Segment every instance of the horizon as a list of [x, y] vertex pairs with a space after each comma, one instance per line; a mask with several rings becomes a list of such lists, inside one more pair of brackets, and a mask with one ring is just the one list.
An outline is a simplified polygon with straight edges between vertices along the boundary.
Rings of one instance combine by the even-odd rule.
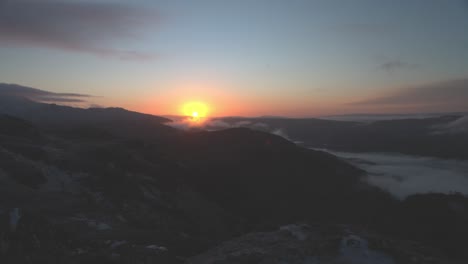
[[180, 115], [184, 106], [191, 102], [201, 102], [208, 116], [284, 116], [298, 118], [357, 114], [408, 114], [468, 112], [468, 35], [464, 32], [468, 25], [468, 4], [465, 0], [435, 1], [416, 0], [395, 2], [358, 0], [351, 3], [336, 1], [259, 1], [254, 3], [243, 1], [224, 3], [207, 0], [192, 2], [170, 1], [72, 1], [50, 0], [39, 2], [22, 0], [18, 1], [0, 1], [0, 56], [3, 62], [0, 66], [0, 83], [11, 83], [43, 90], [56, 94], [73, 93], [72, 99], [64, 96], [54, 103], [82, 107], [98, 106], [107, 107], [120, 107], [134, 111], [157, 115]]
[[[194, 118], [188, 113], [181, 113], [183, 112], [171, 114], [158, 114], [143, 112], [133, 109], [128, 109], [124, 107], [116, 105], [110, 105], [106, 106], [90, 104], [90, 105], [83, 104], [82, 99], [75, 99], [67, 98], [68, 96], [81, 98], [82, 97], [93, 97], [95, 96], [67, 93], [54, 93], [49, 91], [23, 86], [16, 84], [10, 84], [0, 83], [0, 95], [6, 96], [7, 101], [11, 98], [19, 98], [28, 100], [33, 102], [45, 104], [64, 106], [83, 109], [119, 109], [168, 118]], [[434, 112], [426, 112], [376, 113], [354, 112], [341, 114], [323, 115], [296, 116], [280, 115], [218, 115], [220, 116], [211, 115], [202, 117], [206, 120], [224, 118], [243, 118], [254, 119], [258, 118], [287, 119], [327, 119], [346, 120], [350, 118], [371, 117], [380, 117], [384, 119], [416, 118], [420, 117], [423, 118], [448, 115], [468, 115], [468, 111], [456, 111]], [[32, 89], [34, 90], [26, 92], [20, 90], [17, 94], [11, 87], [15, 88], [18, 87]], [[42, 93], [43, 93], [47, 96], [43, 97]], [[52, 101], [48, 96], [52, 96]]]
[[[70, 95], [74, 97], [96, 98], [96, 96], [68, 93], [56, 93], [35, 88], [22, 86], [18, 84], [0, 83], [0, 95], [5, 95], [14, 98], [21, 98], [38, 103], [65, 106], [84, 109], [119, 109], [168, 118], [172, 117], [179, 118], [192, 118], [191, 114], [184, 113], [181, 110], [179, 113], [167, 114], [160, 114], [140, 111], [137, 109], [130, 109], [117, 105], [106, 105], [86, 104], [84, 100], [78, 99], [66, 98]], [[314, 118], [323, 119], [342, 118], [345, 120], [352, 117], [381, 117], [385, 119], [400, 119], [397, 117], [409, 118], [442, 116], [447, 115], [468, 115], [468, 110], [462, 110], [460, 111], [447, 111], [435, 112], [431, 111], [411, 112], [398, 112], [394, 113], [390, 112], [354, 112], [338, 114], [310, 115], [302, 115], [298, 116], [290, 115], [272, 115], [268, 114], [260, 115], [214, 115], [204, 116], [204, 119], [231, 118], [248, 118], [252, 119], [259, 118], [268, 118], [303, 119]], [[11, 86], [32, 89], [35, 91], [31, 93], [20, 91], [16, 94], [14, 92], [10, 94], [11, 90]], [[42, 97], [41, 93], [47, 94], [47, 96], [52, 95], [53, 100], [47, 97], [46, 98]]]

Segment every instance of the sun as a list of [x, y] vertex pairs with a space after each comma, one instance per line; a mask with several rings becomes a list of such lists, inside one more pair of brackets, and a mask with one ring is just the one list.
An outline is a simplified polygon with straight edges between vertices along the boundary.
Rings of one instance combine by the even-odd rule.
[[209, 110], [208, 106], [204, 103], [196, 101], [197, 102], [188, 102], [183, 105], [182, 110], [183, 115], [186, 116], [190, 117], [195, 120], [206, 118], [208, 114]]

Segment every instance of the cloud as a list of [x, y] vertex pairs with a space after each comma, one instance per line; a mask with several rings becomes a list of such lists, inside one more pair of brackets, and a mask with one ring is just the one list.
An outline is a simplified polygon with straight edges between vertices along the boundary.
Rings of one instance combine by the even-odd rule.
[[435, 127], [434, 135], [435, 134], [451, 134], [468, 133], [468, 115], [461, 117], [456, 120], [444, 125], [442, 125]]
[[288, 140], [291, 140], [283, 129], [270, 127], [268, 124], [260, 122], [255, 122], [248, 120], [243, 120], [232, 122], [225, 120], [216, 118], [212, 119], [201, 120], [200, 122], [193, 122], [190, 117], [182, 117], [178, 118], [173, 118], [173, 122], [166, 124], [179, 129], [187, 130], [195, 128], [200, 129], [211, 131], [221, 130], [225, 129], [234, 128], [238, 128], [242, 127], [265, 132], [273, 134], [284, 138]]
[[380, 64], [378, 68], [387, 72], [391, 73], [397, 70], [404, 70], [417, 68], [418, 66], [417, 64], [413, 64], [409, 63], [399, 60], [390, 60]]
[[136, 40], [139, 35], [136, 30], [155, 20], [154, 15], [147, 11], [116, 4], [84, 2], [63, 2], [47, 0], [43, 1], [21, 0], [10, 1], [6, 0], [0, 0], [0, 43], [4, 45], [42, 47], [93, 54], [98, 56], [118, 58], [124, 60], [148, 60], [153, 59], [154, 55], [132, 50], [127, 50], [115, 47], [115, 43], [120, 43], [125, 40]]
[[291, 141], [291, 140], [283, 129], [276, 129], [272, 131], [269, 132], [275, 135], [279, 136]]
[[[258, 128], [256, 125], [249, 121], [241, 121], [233, 123], [230, 123], [220, 119], [215, 119], [209, 118], [201, 120], [197, 122], [193, 122], [193, 119], [190, 117], [172, 117], [172, 122], [168, 123], [168, 125], [179, 129], [186, 130], [192, 129], [194, 128], [203, 129], [211, 131], [226, 129], [232, 128], [245, 127], [249, 127], [253, 129]], [[269, 129], [268, 125], [265, 129]]]
[[450, 123], [446, 126], [446, 130], [447, 129], [453, 133], [457, 133], [468, 132], [468, 116], [464, 116]]
[[92, 96], [84, 94], [68, 93], [56, 93], [45, 91], [38, 89], [12, 84], [8, 84], [0, 83], [0, 98], [11, 97], [17, 97], [24, 98], [35, 101], [39, 102], [52, 103], [83, 103], [88, 101], [86, 100], [92, 97]]
[[175, 128], [183, 130], [197, 129], [204, 128], [205, 122], [210, 122], [205, 120], [200, 120], [200, 122], [193, 122], [191, 117], [180, 117], [175, 116], [171, 117], [172, 122], [167, 123], [167, 125], [168, 125]]
[[330, 153], [346, 159], [352, 163], [368, 172], [367, 182], [388, 191], [398, 198], [403, 199], [410, 195], [420, 193], [428, 193], [432, 192], [449, 193], [459, 192], [468, 195], [468, 164], [464, 161], [442, 159], [395, 154], [373, 153], [350, 153], [329, 151]]
[[228, 122], [221, 119], [213, 119], [209, 120], [203, 124], [203, 128], [209, 130], [217, 130], [231, 128], [237, 128], [242, 127], [249, 128], [255, 130], [266, 132], [282, 137], [288, 140], [291, 140], [283, 129], [279, 128], [274, 128], [265, 123], [259, 122], [253, 122], [249, 120], [242, 120], [234, 122]]
[[415, 107], [425, 108], [425, 110], [430, 109], [433, 111], [445, 110], [452, 111], [464, 111], [468, 110], [468, 79], [460, 79], [458, 80], [454, 80], [428, 84], [419, 86], [402, 89], [391, 95], [368, 99], [352, 103], [350, 104], [355, 105], [380, 106], [389, 106], [406, 107], [410, 106]]
[[213, 119], [211, 120], [205, 124], [204, 125], [207, 129], [211, 129], [215, 130], [231, 128], [235, 126], [232, 125], [227, 122], [220, 120]]

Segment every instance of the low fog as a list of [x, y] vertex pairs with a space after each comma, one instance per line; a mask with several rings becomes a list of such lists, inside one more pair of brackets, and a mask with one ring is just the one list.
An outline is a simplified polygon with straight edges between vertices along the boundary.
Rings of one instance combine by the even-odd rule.
[[223, 120], [222, 119], [208, 118], [204, 120], [197, 121], [193, 121], [193, 118], [189, 117], [177, 117], [171, 116], [172, 122], [166, 124], [179, 129], [185, 130], [194, 129], [202, 129], [210, 131], [214, 131], [218, 130], [243, 127], [270, 133], [284, 138], [294, 142], [287, 134], [284, 129], [280, 128], [274, 128], [267, 124], [262, 122], [254, 122], [249, 120], [245, 120], [237, 122], [230, 123]]
[[434, 192], [445, 193], [450, 193], [457, 192], [468, 195], [468, 164], [464, 161], [442, 159], [395, 154], [379, 153], [357, 153], [326, 151], [345, 159], [368, 172], [367, 181], [371, 184], [379, 187], [388, 191], [395, 196], [401, 199], [413, 194]]

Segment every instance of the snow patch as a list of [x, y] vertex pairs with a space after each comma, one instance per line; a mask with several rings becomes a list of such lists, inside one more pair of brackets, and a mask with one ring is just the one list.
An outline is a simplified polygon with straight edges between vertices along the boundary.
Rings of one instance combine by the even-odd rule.
[[352, 264], [394, 264], [394, 261], [388, 256], [382, 253], [377, 252], [369, 249], [368, 245], [368, 241], [356, 235], [351, 234], [342, 238], [339, 251], [340, 253], [339, 260], [345, 263]]
[[149, 245], [144, 248], [153, 250], [160, 251], [164, 252], [169, 250], [166, 247], [162, 246], [153, 245]]
[[114, 249], [123, 245], [127, 244], [128, 242], [126, 240], [122, 240], [114, 241], [109, 240], [108, 242], [107, 240], [107, 244], [110, 244], [110, 248], [113, 249]]
[[156, 201], [160, 199], [157, 198], [160, 196], [160, 193], [156, 190], [155, 189], [148, 186], [140, 186], [140, 188], [143, 193], [143, 194], [147, 199]]
[[47, 180], [45, 183], [40, 186], [41, 191], [58, 192], [67, 192], [73, 190], [72, 186], [76, 188], [76, 186], [73, 186], [73, 182], [69, 174], [57, 168], [51, 166], [47, 166], [42, 164], [38, 164]]
[[96, 229], [101, 231], [108, 230], [112, 229], [113, 228], [109, 225], [105, 223], [96, 223], [95, 226]]
[[17, 225], [19, 221], [21, 218], [21, 213], [19, 208], [14, 208], [10, 213], [10, 230], [11, 232], [15, 232], [17, 227]]
[[280, 227], [280, 230], [285, 231], [287, 231], [297, 239], [301, 241], [307, 240], [308, 236], [304, 229], [308, 228], [307, 227], [306, 225], [302, 225], [290, 224], [292, 225], [287, 225]]
[[90, 227], [97, 229], [95, 230], [103, 231], [112, 229], [113, 228], [109, 225], [105, 223], [101, 222], [81, 216], [76, 216], [78, 217], [72, 217], [69, 219], [82, 222], [86, 222], [86, 224]]

